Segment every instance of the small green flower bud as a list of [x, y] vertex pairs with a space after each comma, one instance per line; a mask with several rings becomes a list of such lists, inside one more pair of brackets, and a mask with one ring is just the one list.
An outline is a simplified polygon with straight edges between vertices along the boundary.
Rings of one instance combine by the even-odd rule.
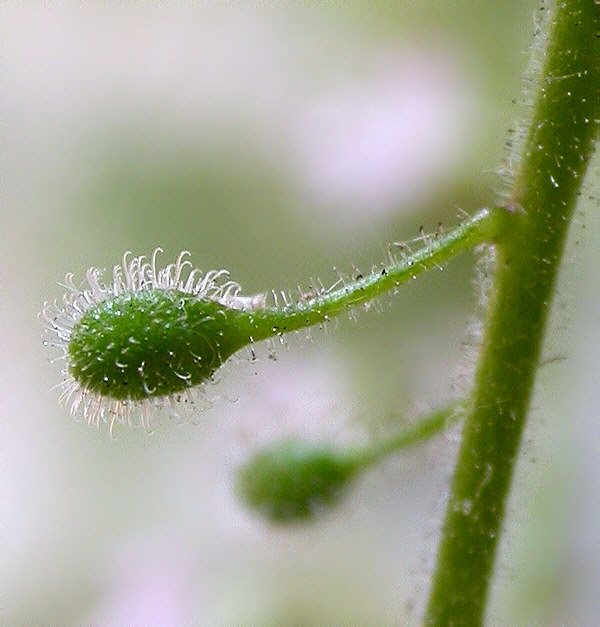
[[325, 445], [321, 446], [295, 440], [286, 440], [252, 455], [250, 459], [237, 470], [236, 486], [239, 497], [249, 508], [257, 511], [272, 522], [281, 523], [292, 523], [312, 518], [326, 508], [335, 504], [361, 465], [350, 453], [336, 451], [333, 447]]
[[240, 318], [248, 315], [211, 300], [201, 299], [177, 290], [152, 289], [135, 293], [126, 293], [96, 305], [85, 313], [73, 327], [67, 347], [70, 374], [85, 388], [97, 394], [121, 400], [142, 400], [149, 397], [176, 394], [206, 381], [225, 360], [251, 340], [240, 331]]
[[183, 251], [174, 263], [156, 270], [157, 249], [151, 258], [124, 256], [122, 263], [114, 267], [112, 281], [102, 282], [102, 271], [92, 268], [87, 272], [87, 286], [75, 287], [71, 273], [65, 279], [66, 292], [60, 304], [45, 305], [42, 312], [50, 337], [45, 343], [62, 348], [65, 365], [59, 401], [70, 405], [71, 413], [82, 412], [85, 419], [93, 425], [105, 420], [111, 428], [117, 422], [149, 426], [152, 406], [166, 406], [177, 416], [179, 406], [192, 406], [202, 384], [234, 353], [250, 343], [326, 322], [331, 318], [360, 305], [365, 305], [380, 294], [396, 288], [430, 267], [439, 265], [458, 251], [489, 238], [491, 214], [485, 210], [452, 231], [431, 239], [420, 236], [426, 245], [409, 257], [396, 258], [391, 253], [389, 263], [364, 276], [360, 273], [349, 283], [341, 274], [337, 283], [327, 289], [319, 282], [307, 291], [300, 289], [296, 298], [285, 292], [271, 292], [271, 304], [267, 307], [265, 294], [242, 297], [238, 283], [226, 280], [227, 272], [223, 270], [204, 273], [192, 268]]
[[59, 401], [71, 404], [71, 413], [81, 410], [90, 423], [108, 422], [111, 428], [114, 422], [137, 422], [149, 427], [151, 406], [167, 406], [177, 415], [177, 403], [194, 403], [192, 389], [211, 378], [213, 374], [232, 354], [253, 341], [273, 334], [272, 325], [258, 315], [264, 308], [264, 296], [240, 297], [237, 283], [223, 279], [228, 274], [222, 270], [203, 274], [192, 268], [182, 252], [175, 263], [157, 271], [156, 265], [157, 249], [149, 262], [143, 257], [129, 258], [127, 253], [121, 265], [115, 266], [111, 283], [101, 282], [102, 272], [91, 268], [87, 274], [87, 285], [80, 289], [73, 284], [73, 275], [66, 275], [65, 286], [68, 290], [60, 305], [45, 305], [43, 313], [51, 339], [47, 343], [62, 348], [66, 364]]

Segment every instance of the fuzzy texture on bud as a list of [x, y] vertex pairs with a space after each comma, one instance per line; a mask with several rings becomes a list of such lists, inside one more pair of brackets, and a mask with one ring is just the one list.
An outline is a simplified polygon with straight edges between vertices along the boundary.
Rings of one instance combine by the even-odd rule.
[[72, 275], [67, 275], [65, 282], [67, 292], [60, 303], [46, 304], [42, 312], [50, 339], [45, 343], [62, 348], [65, 365], [59, 401], [69, 404], [72, 414], [81, 411], [88, 422], [97, 424], [103, 419], [112, 427], [115, 421], [149, 426], [151, 407], [168, 407], [173, 414], [180, 415], [179, 407], [184, 404], [193, 405], [195, 398], [192, 389], [211, 378], [214, 372], [234, 353], [260, 335], [255, 314], [264, 308], [264, 296], [240, 297], [238, 283], [226, 280], [227, 273], [223, 270], [204, 273], [192, 268], [184, 251], [174, 263], [157, 270], [158, 248], [151, 258], [124, 256], [123, 263], [114, 267], [112, 281], [102, 282], [102, 271], [92, 268], [87, 273], [87, 284], [81, 288], [75, 286]]
[[127, 293], [97, 305], [85, 313], [73, 327], [67, 349], [69, 357], [69, 370], [74, 379], [91, 391], [104, 396], [122, 400], [142, 400], [148, 397], [176, 394], [207, 380], [226, 359], [249, 341], [234, 331], [239, 328], [238, 319], [241, 313], [214, 301], [204, 300], [177, 290], [162, 290], [154, 289], [136, 293]]

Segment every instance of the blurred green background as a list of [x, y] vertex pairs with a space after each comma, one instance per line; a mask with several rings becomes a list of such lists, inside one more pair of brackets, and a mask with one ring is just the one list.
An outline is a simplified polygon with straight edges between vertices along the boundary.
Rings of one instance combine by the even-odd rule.
[[[460, 208], [470, 213], [497, 200], [505, 142], [523, 113], [518, 101], [536, 21], [536, 2], [410, 2], [347, 6], [224, 8], [6, 8], [2, 10], [3, 234], [2, 249], [2, 597], [3, 624], [356, 624], [419, 624], [457, 437], [453, 431], [363, 477], [342, 507], [312, 526], [283, 530], [270, 527], [239, 508], [231, 489], [231, 471], [258, 444], [293, 434], [343, 441], [376, 436], [457, 393], [468, 381], [477, 296], [474, 256], [467, 254], [380, 301], [381, 311], [358, 312], [358, 323], [344, 318], [324, 329], [290, 338], [273, 363], [260, 346], [258, 364], [235, 359], [223, 369], [222, 381], [207, 392], [219, 400], [193, 424], [163, 424], [153, 435], [116, 428], [116, 439], [73, 419], [55, 403], [59, 369], [41, 342], [37, 314], [43, 302], [63, 295], [56, 283], [69, 271], [82, 280], [88, 266], [111, 268], [126, 250], [145, 255], [162, 245], [166, 264], [183, 248], [203, 270], [226, 267], [247, 293], [336, 281], [333, 266], [348, 274], [384, 260], [389, 243], [455, 224]], [[600, 617], [596, 583], [600, 569], [598, 455], [600, 312], [598, 289], [598, 166], [596, 161], [573, 228], [545, 357], [556, 358], [540, 371], [530, 428], [525, 438], [488, 617], [488, 624], [594, 624]]]

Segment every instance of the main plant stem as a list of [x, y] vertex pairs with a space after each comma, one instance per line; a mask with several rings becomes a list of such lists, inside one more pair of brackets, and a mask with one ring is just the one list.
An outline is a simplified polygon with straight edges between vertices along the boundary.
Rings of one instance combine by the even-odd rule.
[[569, 0], [556, 3], [552, 10], [548, 43], [533, 106], [529, 130], [523, 145], [520, 164], [514, 176], [510, 198], [505, 210], [509, 216], [509, 226], [496, 242], [496, 263], [483, 340], [468, 414], [456, 463], [425, 622], [435, 625], [477, 625], [482, 623], [508, 493], [528, 410], [556, 276], [570, 219], [597, 136], [600, 113], [600, 4], [594, 0]]

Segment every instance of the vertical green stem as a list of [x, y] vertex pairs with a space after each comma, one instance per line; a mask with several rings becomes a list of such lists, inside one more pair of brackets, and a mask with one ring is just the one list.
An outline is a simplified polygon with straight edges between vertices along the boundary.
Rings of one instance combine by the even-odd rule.
[[549, 308], [567, 230], [586, 168], [597, 137], [600, 114], [600, 3], [596, 0], [566, 0], [555, 2], [549, 23], [549, 36], [527, 136], [523, 145], [520, 164], [514, 176], [510, 198], [506, 206], [509, 226], [496, 243], [497, 258], [481, 350], [468, 414], [456, 463], [426, 616], [427, 625], [479, 625], [482, 621], [509, 489], [529, 405]]

